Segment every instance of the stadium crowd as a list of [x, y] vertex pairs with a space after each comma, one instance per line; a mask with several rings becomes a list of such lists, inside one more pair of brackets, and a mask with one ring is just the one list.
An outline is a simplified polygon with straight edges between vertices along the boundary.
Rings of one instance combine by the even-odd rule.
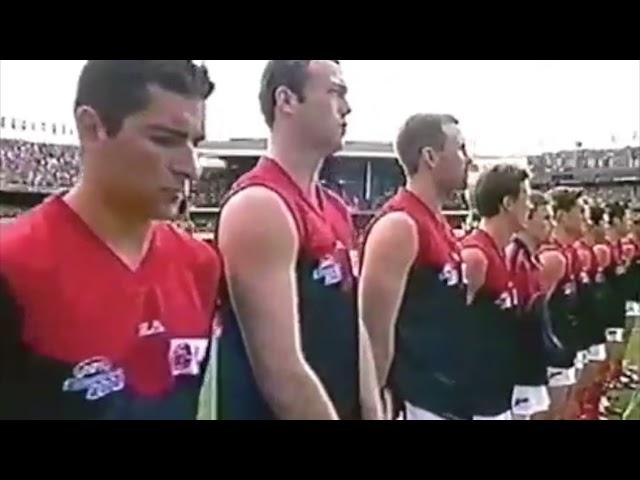
[[79, 152], [77, 147], [73, 146], [26, 142], [21, 140], [2, 139], [0, 151], [0, 179], [3, 185], [20, 186], [31, 190], [65, 188], [70, 187], [75, 181], [79, 172]]
[[[36, 143], [12, 139], [0, 139], [0, 185], [4, 188], [22, 188], [34, 191], [48, 191], [68, 188], [75, 182], [79, 172], [79, 149], [72, 145], [57, 145], [45, 143]], [[563, 151], [528, 157], [529, 166], [534, 174], [552, 171], [567, 171], [577, 168], [610, 168], [617, 167], [640, 168], [640, 147], [628, 147], [620, 150], [583, 150]], [[191, 205], [198, 207], [217, 207], [234, 180], [230, 175], [220, 175], [218, 170], [206, 169], [202, 173], [200, 179], [193, 187]], [[347, 187], [348, 179], [327, 178], [323, 183], [335, 191], [352, 209], [366, 211], [376, 210], [395, 194], [397, 189], [390, 187], [367, 200]], [[627, 187], [588, 187], [588, 192], [595, 198], [603, 202], [620, 201], [639, 202], [637, 192]], [[463, 210], [467, 208], [467, 202], [462, 194], [457, 194], [444, 207], [448, 210]]]
[[599, 149], [601, 150], [588, 149], [566, 150], [558, 152], [549, 152], [538, 155], [528, 157], [528, 163], [533, 173], [558, 172], [567, 172], [575, 169], [626, 168], [640, 168], [640, 147], [627, 147], [620, 149]]

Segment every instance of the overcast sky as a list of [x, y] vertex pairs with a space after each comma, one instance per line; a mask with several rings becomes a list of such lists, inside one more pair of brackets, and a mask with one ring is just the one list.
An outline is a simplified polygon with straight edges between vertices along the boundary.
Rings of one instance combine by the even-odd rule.
[[[640, 61], [472, 61], [344, 60], [342, 69], [350, 90], [348, 98], [353, 107], [347, 135], [348, 140], [390, 141], [407, 115], [417, 112], [449, 112], [458, 117], [475, 153], [488, 155], [517, 154], [550, 149], [571, 148], [577, 140], [586, 146], [611, 147], [613, 135], [618, 143], [631, 144], [634, 132], [640, 131]], [[0, 111], [3, 116], [28, 120], [73, 123], [72, 106], [77, 77], [84, 61], [29, 61], [1, 60], [0, 65]], [[260, 75], [265, 60], [206, 60], [217, 88], [208, 105], [207, 137], [215, 139], [266, 137], [267, 131], [260, 114], [257, 99]]]

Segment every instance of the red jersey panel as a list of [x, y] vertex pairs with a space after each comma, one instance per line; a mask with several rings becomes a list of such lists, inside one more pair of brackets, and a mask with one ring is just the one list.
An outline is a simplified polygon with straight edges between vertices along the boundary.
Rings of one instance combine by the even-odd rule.
[[[108, 399], [119, 391], [132, 398], [145, 398], [156, 403], [147, 410], [151, 416], [181, 418], [196, 414], [192, 407], [164, 410], [160, 400], [178, 392], [181, 377], [201, 378], [200, 366], [207, 352], [221, 270], [220, 260], [215, 250], [167, 224], [161, 223], [153, 225], [149, 250], [137, 271], [130, 270], [60, 197], [54, 197], [1, 231], [0, 240], [1, 257], [0, 272], [21, 311], [20, 318], [0, 319], [0, 329], [5, 330], [8, 323], [16, 323], [15, 351], [23, 359], [33, 381], [48, 386], [41, 391], [43, 406], [50, 397], [52, 406], [66, 399], [84, 396], [87, 401]], [[100, 413], [82, 407], [78, 417], [99, 418], [104, 415], [120, 418], [126, 416], [124, 412], [105, 407]], [[70, 418], [75, 416], [73, 409], [63, 410]], [[30, 415], [39, 416], [37, 409]]]
[[486, 272], [485, 283], [479, 292], [494, 300], [501, 309], [506, 309], [515, 308], [518, 304], [518, 300], [517, 291], [512, 277], [507, 266], [504, 253], [500, 250], [491, 236], [485, 231], [478, 229], [465, 238], [462, 243], [464, 248], [477, 248], [483, 252], [488, 263]]
[[536, 253], [530, 251], [528, 247], [520, 238], [516, 237], [506, 248], [506, 256], [509, 269], [512, 274], [514, 283], [517, 293], [519, 304], [524, 308], [528, 307], [533, 299], [541, 292], [541, 288], [540, 277], [541, 267], [539, 259]]

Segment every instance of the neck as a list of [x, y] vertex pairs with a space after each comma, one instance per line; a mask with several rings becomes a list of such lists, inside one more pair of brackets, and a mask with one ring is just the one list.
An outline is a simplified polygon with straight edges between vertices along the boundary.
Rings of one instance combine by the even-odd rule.
[[619, 233], [618, 232], [614, 230], [610, 230], [609, 233], [609, 240], [613, 242], [615, 242], [619, 241], [621, 237]]
[[412, 177], [408, 180], [406, 189], [415, 195], [424, 203], [435, 212], [440, 212], [442, 209], [442, 204], [444, 203], [445, 195], [438, 191], [430, 177], [420, 178], [417, 175]]
[[274, 127], [267, 150], [267, 155], [284, 168], [292, 178], [302, 189], [305, 194], [312, 197], [314, 192], [313, 187], [318, 178], [325, 156], [320, 152], [310, 149], [308, 145], [304, 145], [300, 140], [300, 135], [292, 135], [288, 132]]
[[108, 201], [106, 197], [100, 194], [99, 190], [80, 181], [63, 199], [90, 228], [96, 235], [108, 244], [118, 249], [136, 252], [144, 252], [152, 222], [148, 219], [143, 219], [122, 208], [118, 208]]
[[481, 220], [479, 228], [491, 236], [500, 250], [504, 250], [511, 238], [514, 232], [500, 216], [498, 216], [491, 218], [484, 218]]
[[563, 245], [568, 245], [574, 242], [575, 238], [566, 231], [562, 226], [558, 226], [554, 231], [553, 238]]
[[526, 230], [522, 230], [516, 234], [517, 239], [518, 238], [526, 245], [530, 252], [535, 252], [541, 243], [538, 241], [530, 234]]

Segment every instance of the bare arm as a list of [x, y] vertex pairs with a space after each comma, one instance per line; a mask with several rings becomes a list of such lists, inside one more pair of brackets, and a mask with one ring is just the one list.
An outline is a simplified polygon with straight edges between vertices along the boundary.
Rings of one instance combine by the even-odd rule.
[[542, 290], [548, 297], [552, 294], [565, 273], [566, 267], [567, 269], [566, 261], [562, 255], [554, 251], [547, 252], [543, 252], [540, 256], [541, 268], [540, 281]]
[[295, 270], [299, 242], [293, 218], [278, 195], [264, 187], [252, 187], [232, 197], [221, 214], [219, 246], [223, 257], [232, 305], [236, 313], [257, 383], [266, 400], [279, 419], [337, 419], [337, 414], [322, 384], [303, 356], [300, 339]]
[[376, 375], [375, 365], [372, 352], [370, 339], [366, 328], [361, 320], [359, 320], [359, 334], [360, 344], [359, 363], [360, 369], [359, 373], [360, 377], [360, 397], [363, 420], [379, 420], [383, 418], [382, 403], [380, 397], [380, 387]]
[[382, 217], [370, 231], [364, 251], [358, 299], [360, 315], [370, 337], [373, 356], [379, 385], [385, 386], [394, 352], [394, 337], [395, 325], [401, 304], [410, 270], [418, 251], [418, 238], [415, 224], [405, 213], [395, 212]]
[[585, 251], [582, 249], [578, 249], [578, 255], [582, 269], [583, 272], [587, 272], [589, 269], [591, 265], [591, 258], [589, 254]]
[[473, 247], [463, 248], [461, 254], [468, 286], [467, 291], [467, 304], [471, 305], [477, 293], [485, 283], [486, 279], [486, 274], [488, 265], [488, 261], [485, 255], [479, 248]]

